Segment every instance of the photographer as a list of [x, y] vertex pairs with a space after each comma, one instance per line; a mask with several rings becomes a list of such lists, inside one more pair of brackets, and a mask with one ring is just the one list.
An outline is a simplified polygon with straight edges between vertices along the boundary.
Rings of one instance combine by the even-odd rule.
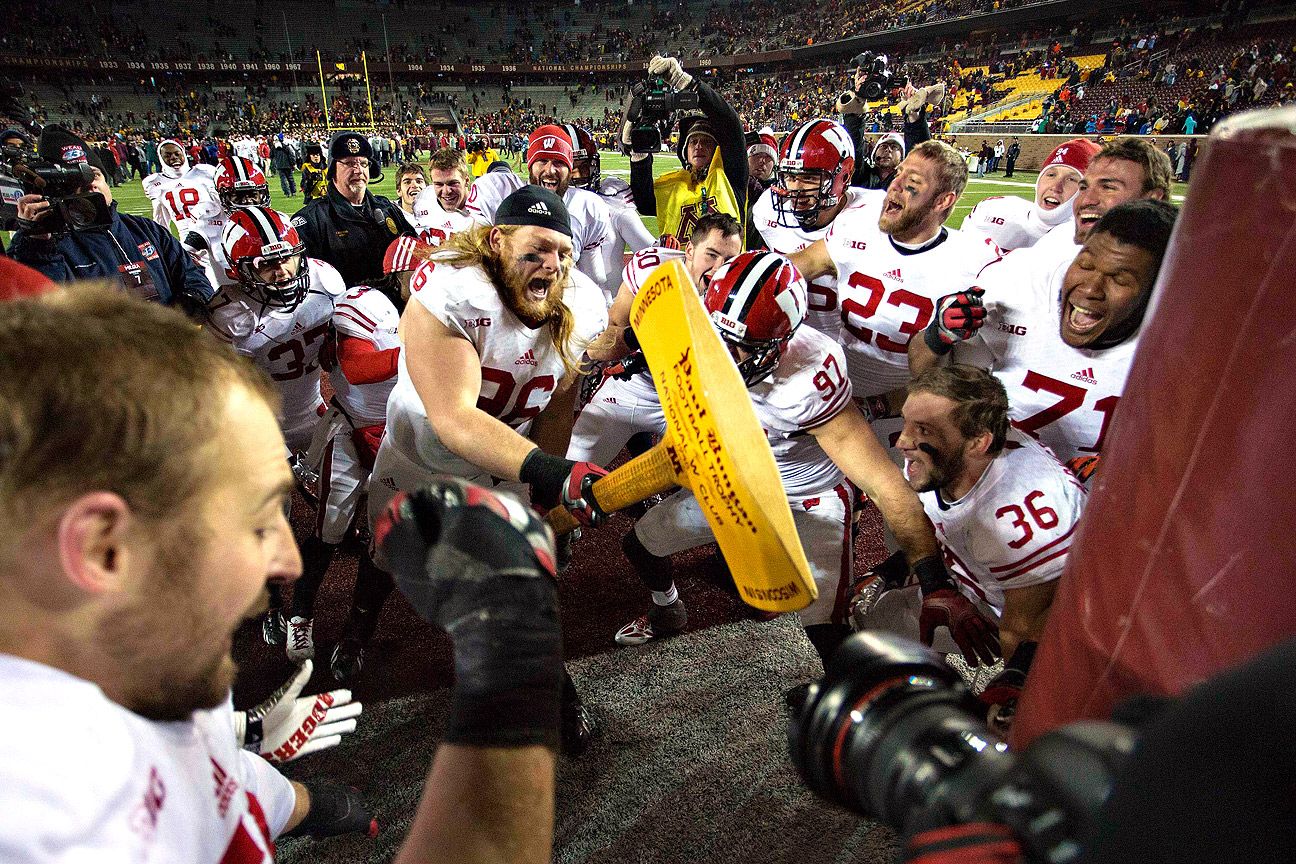
[[627, 109], [623, 123], [622, 144], [631, 159], [631, 189], [635, 205], [641, 214], [658, 217], [658, 235], [672, 234], [681, 245], [687, 242], [699, 218], [719, 210], [745, 223], [748, 212], [748, 168], [744, 130], [738, 114], [714, 89], [686, 74], [677, 58], [656, 56], [648, 64], [649, 75], [658, 76], [674, 90], [672, 103], [694, 98], [701, 114], [686, 114], [680, 117], [677, 153], [683, 167], [653, 180], [653, 152], [635, 149], [643, 146], [643, 140], [631, 134], [638, 129], [666, 118], [652, 116], [646, 97], [652, 94], [639, 87]]
[[[919, 144], [931, 138], [926, 116], [928, 106], [940, 105], [945, 95], [945, 84], [939, 83], [917, 89], [906, 77], [902, 95], [903, 134], [887, 133], [876, 144], [869, 158], [858, 160], [851, 185], [874, 189], [886, 189], [900, 161]], [[893, 77], [887, 66], [887, 57], [866, 52], [853, 59], [852, 64], [856, 67], [851, 89], [841, 94], [835, 107], [852, 139], [857, 154], [865, 153], [863, 131], [868, 102], [880, 100], [891, 88]]]
[[[36, 193], [24, 195], [18, 202], [18, 230], [14, 233], [11, 254], [18, 261], [40, 271], [56, 282], [103, 277], [120, 283], [124, 290], [150, 301], [179, 306], [190, 316], [202, 320], [215, 289], [167, 229], [148, 219], [119, 212], [108, 185], [104, 168], [82, 139], [62, 127], [50, 126], [42, 133], [38, 147], [39, 158], [58, 167], [78, 169], [86, 165], [94, 176], [72, 196], [48, 196]], [[87, 223], [80, 226], [68, 223], [67, 214], [74, 212]]]

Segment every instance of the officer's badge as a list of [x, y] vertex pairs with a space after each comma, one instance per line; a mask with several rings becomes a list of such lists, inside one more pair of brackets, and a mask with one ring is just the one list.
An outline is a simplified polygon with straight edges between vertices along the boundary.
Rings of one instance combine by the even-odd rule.
[[388, 216], [385, 221], [385, 223], [389, 231], [392, 235], [396, 235], [400, 232], [392, 217]]

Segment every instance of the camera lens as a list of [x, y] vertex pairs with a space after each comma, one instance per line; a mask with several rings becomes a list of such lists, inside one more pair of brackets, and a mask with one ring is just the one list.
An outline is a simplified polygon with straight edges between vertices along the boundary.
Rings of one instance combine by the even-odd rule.
[[809, 786], [822, 796], [901, 830], [919, 815], [925, 820], [963, 821], [976, 813], [984, 791], [1000, 781], [1014, 764], [1003, 743], [989, 732], [979, 716], [980, 709], [955, 674], [934, 651], [891, 634], [859, 633], [842, 645], [834, 656], [824, 680], [813, 685], [802, 712], [792, 719], [788, 734], [792, 758]]
[[73, 230], [84, 230], [95, 225], [98, 214], [98, 209], [93, 202], [86, 197], [78, 197], [65, 198], [59, 202], [59, 212], [67, 227]]

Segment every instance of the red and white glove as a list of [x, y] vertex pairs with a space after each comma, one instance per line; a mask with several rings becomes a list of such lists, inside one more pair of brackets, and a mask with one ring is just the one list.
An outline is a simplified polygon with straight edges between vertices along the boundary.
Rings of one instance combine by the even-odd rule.
[[607, 514], [598, 504], [592, 492], [592, 485], [599, 478], [608, 474], [607, 470], [592, 462], [581, 462], [573, 464], [562, 492], [562, 504], [580, 523], [582, 527], [596, 527], [606, 520]]
[[953, 586], [923, 593], [920, 615], [920, 638], [925, 645], [932, 646], [936, 627], [946, 626], [967, 662], [972, 665], [991, 665], [997, 661], [1000, 648], [996, 624], [986, 619], [975, 605]]
[[965, 291], [945, 296], [938, 300], [935, 314], [924, 332], [924, 340], [928, 348], [937, 355], [947, 354], [959, 342], [971, 339], [984, 323], [986, 312], [982, 299], [983, 289], [974, 286]]
[[362, 703], [353, 701], [350, 689], [339, 689], [304, 698], [299, 695], [313, 673], [313, 662], [305, 660], [292, 677], [260, 704], [249, 710], [234, 712], [235, 734], [242, 747], [264, 757], [272, 763], [282, 763], [340, 744], [342, 736], [354, 731], [363, 708]]
[[1008, 828], [1000, 824], [972, 822], [928, 830], [914, 834], [906, 840], [904, 860], [907, 864], [997, 864], [1017, 864], [1023, 860], [1022, 850]]

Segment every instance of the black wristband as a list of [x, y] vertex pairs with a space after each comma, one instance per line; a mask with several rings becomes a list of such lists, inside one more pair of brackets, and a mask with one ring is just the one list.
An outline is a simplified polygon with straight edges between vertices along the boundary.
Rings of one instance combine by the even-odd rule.
[[566, 482], [574, 463], [564, 458], [549, 454], [537, 447], [528, 453], [521, 466], [518, 478], [531, 486], [533, 499], [539, 504], [546, 507], [557, 506], [561, 498], [563, 486]]
[[921, 589], [921, 593], [924, 598], [937, 590], [948, 589], [957, 590], [945, 567], [940, 554], [932, 554], [912, 564], [912, 569], [919, 582]]
[[377, 834], [377, 821], [370, 816], [355, 790], [340, 785], [315, 781], [300, 781], [310, 794], [310, 806], [306, 815], [298, 825], [282, 836], [289, 837], [307, 836], [321, 838], [350, 833], [363, 833], [372, 838]]
[[940, 334], [939, 323], [934, 320], [923, 332], [924, 343], [932, 352], [938, 356], [943, 356], [947, 354], [952, 350], [953, 346], [941, 338]]

